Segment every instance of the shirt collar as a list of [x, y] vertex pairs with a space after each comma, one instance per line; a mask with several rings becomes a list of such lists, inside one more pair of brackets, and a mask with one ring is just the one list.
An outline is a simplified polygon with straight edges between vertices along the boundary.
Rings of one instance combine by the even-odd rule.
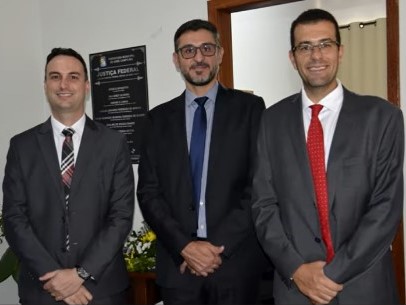
[[75, 130], [75, 134], [77, 134], [80, 138], [83, 133], [84, 128], [86, 119], [86, 117], [84, 113], [81, 118], [71, 126], [66, 126], [60, 122], [53, 116], [51, 114], [51, 124], [54, 131], [57, 135], [62, 135], [62, 132], [64, 129], [69, 127]]
[[[323, 107], [333, 111], [339, 111], [341, 108], [343, 102], [343, 98], [344, 96], [342, 83], [337, 79], [337, 87], [326, 96], [323, 99], [322, 98], [318, 104], [323, 105]], [[308, 97], [303, 87], [302, 88], [301, 92], [302, 100], [302, 104], [303, 110], [308, 109], [308, 106], [309, 107], [314, 104]]]
[[[213, 86], [213, 87], [208, 90], [204, 96], [206, 96], [209, 98], [208, 101], [209, 103], [210, 101], [214, 103], [216, 98], [219, 84], [217, 81]], [[193, 93], [187, 89], [186, 88], [185, 96], [186, 106], [190, 106], [193, 105], [195, 97], [196, 98], [200, 96], [197, 96]]]

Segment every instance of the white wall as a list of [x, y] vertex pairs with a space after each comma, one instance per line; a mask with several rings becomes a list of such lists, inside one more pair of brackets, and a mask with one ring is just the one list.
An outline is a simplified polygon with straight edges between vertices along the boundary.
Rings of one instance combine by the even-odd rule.
[[325, 9], [333, 13], [339, 24], [343, 25], [357, 21], [371, 21], [386, 15], [386, 5], [385, 0], [306, 0], [283, 5], [278, 5], [254, 10], [232, 13], [233, 66], [234, 72], [234, 87], [239, 89], [250, 90], [263, 97], [267, 106], [271, 105], [283, 98], [299, 91], [301, 87], [301, 81], [296, 70], [291, 65], [288, 54], [290, 47], [290, 26], [293, 20], [302, 12], [307, 9], [316, 7]]
[[[44, 117], [44, 101], [42, 91], [42, 75], [43, 77], [41, 34], [39, 25], [38, 0], [26, 1], [2, 1], [0, 3], [0, 63], [1, 67], [0, 78], [0, 163], [0, 180], [2, 181], [6, 156], [9, 140], [11, 136], [39, 123]], [[15, 283], [11, 278], [0, 284], [0, 304], [12, 304], [17, 303], [17, 288]], [[3, 243], [0, 247], [1, 256], [7, 246]], [[3, 193], [0, 191], [1, 199]]]
[[[149, 104], [151, 108], [180, 94], [184, 89], [184, 83], [172, 64], [173, 36], [177, 28], [185, 21], [195, 18], [207, 19], [207, 0], [151, 0], [122, 0], [118, 1], [102, 0], [85, 1], [73, 0], [68, 1], [54, 0], [0, 0], [0, 60], [1, 64], [0, 83], [1, 96], [0, 101], [0, 171], [1, 183], [10, 137], [43, 121], [50, 115], [43, 91], [44, 67], [46, 56], [53, 47], [70, 47], [79, 51], [88, 64], [89, 54], [134, 46], [146, 45]], [[16, 284], [11, 278], [0, 284], [0, 304], [18, 304]], [[134, 226], [138, 227], [142, 218], [137, 205]], [[87, 115], [92, 116], [91, 102], [89, 98], [86, 109]], [[0, 255], [2, 255], [7, 246], [3, 244], [0, 248]], [[134, 166], [135, 173], [138, 166]]]

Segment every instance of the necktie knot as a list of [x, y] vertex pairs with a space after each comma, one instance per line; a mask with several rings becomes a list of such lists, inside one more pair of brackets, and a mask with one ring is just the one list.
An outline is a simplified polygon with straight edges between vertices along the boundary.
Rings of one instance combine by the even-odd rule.
[[194, 100], [198, 105], [200, 107], [204, 106], [205, 102], [209, 99], [208, 98], [207, 96], [202, 96], [204, 97], [199, 97], [194, 99]]
[[72, 137], [75, 132], [72, 128], [65, 128], [62, 132], [62, 134], [66, 137]]
[[321, 111], [323, 107], [323, 105], [317, 104], [313, 104], [315, 105], [311, 105], [310, 107], [312, 110], [312, 117], [317, 117]]

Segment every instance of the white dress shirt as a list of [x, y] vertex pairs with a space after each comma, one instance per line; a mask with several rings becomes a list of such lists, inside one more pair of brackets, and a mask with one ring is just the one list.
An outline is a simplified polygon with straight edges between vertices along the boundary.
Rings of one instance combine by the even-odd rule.
[[[341, 82], [337, 79], [338, 86], [318, 103], [319, 104], [324, 106], [319, 114], [319, 119], [322, 125], [323, 131], [324, 140], [325, 158], [325, 165], [327, 171], [328, 158], [333, 138], [339, 115], [343, 102], [343, 88]], [[301, 92], [302, 96], [303, 118], [306, 140], [310, 123], [312, 110], [311, 110], [310, 106], [314, 104], [308, 97], [303, 87]]]
[[62, 158], [62, 148], [65, 137], [61, 132], [66, 128], [72, 128], [75, 132], [72, 137], [73, 144], [74, 148], [74, 161], [76, 164], [76, 159], [79, 151], [81, 140], [83, 134], [86, 118], [84, 113], [81, 118], [71, 126], [66, 126], [61, 123], [52, 116], [51, 117], [51, 123], [53, 131], [54, 139], [59, 162], [61, 166]]

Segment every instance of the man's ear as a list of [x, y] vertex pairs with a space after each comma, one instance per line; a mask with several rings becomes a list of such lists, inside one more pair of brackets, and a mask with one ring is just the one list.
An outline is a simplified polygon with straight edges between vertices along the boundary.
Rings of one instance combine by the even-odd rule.
[[178, 59], [178, 54], [175, 52], [173, 52], [173, 54], [172, 59], [174, 64], [177, 71], [180, 72], [180, 67]]
[[297, 70], [296, 60], [295, 59], [294, 52], [291, 50], [289, 50], [289, 58], [294, 68], [295, 69]]
[[344, 51], [344, 45], [341, 44], [339, 47], [338, 54], [339, 58], [339, 62], [341, 63], [344, 53], [345, 49]]
[[219, 51], [218, 55], [219, 59], [219, 64], [223, 63], [222, 62], [223, 57], [224, 53], [224, 48], [222, 47], [220, 47], [218, 53]]

